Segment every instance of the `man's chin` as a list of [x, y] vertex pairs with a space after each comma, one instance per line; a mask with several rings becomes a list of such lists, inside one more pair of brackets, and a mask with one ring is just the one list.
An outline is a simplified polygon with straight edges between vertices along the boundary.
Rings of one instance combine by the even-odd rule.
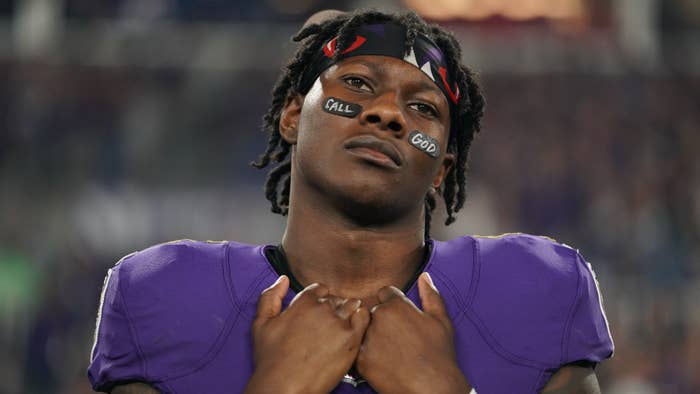
[[367, 227], [382, 227], [396, 222], [407, 215], [406, 210], [399, 209], [395, 199], [390, 199], [385, 196], [371, 198], [371, 195], [365, 194], [361, 198], [347, 199], [340, 204], [341, 209], [345, 216], [360, 226]]

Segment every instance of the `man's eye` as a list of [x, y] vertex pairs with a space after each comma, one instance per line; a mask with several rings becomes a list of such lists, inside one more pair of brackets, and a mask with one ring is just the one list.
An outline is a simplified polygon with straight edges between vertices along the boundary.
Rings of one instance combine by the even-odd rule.
[[439, 115], [436, 109], [430, 105], [423, 103], [415, 103], [410, 105], [411, 108], [413, 108], [422, 113], [428, 115], [432, 117], [439, 117]]
[[345, 83], [349, 85], [354, 88], [367, 91], [371, 91], [371, 89], [367, 83], [361, 78], [357, 77], [347, 77], [345, 78], [344, 79]]

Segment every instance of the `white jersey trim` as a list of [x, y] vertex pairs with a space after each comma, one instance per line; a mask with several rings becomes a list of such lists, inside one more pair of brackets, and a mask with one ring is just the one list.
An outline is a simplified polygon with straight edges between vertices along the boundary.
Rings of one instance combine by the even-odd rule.
[[603, 299], [598, 279], [596, 274], [592, 266], [589, 262], [586, 262], [586, 266], [594, 281], [598, 299], [598, 305], [606, 326], [607, 333], [612, 345], [613, 351], [611, 358], [614, 353], [614, 347], [615, 349], [613, 338], [610, 329], [608, 320], [603, 304]]
[[94, 360], [96, 347], [99, 335], [100, 326], [101, 326], [102, 313], [104, 304], [105, 294], [109, 284], [112, 274], [113, 270], [110, 268], [108, 271], [103, 284], [102, 293], [101, 291], [99, 306], [96, 321], [96, 329], [95, 327], [93, 342], [90, 354], [90, 361]]

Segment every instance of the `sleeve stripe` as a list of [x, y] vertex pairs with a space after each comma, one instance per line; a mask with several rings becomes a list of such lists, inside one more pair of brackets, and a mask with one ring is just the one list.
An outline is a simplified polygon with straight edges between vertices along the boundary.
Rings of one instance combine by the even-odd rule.
[[102, 292], [101, 291], [99, 306], [96, 321], [96, 327], [94, 333], [93, 344], [91, 349], [90, 356], [91, 361], [94, 360], [95, 355], [95, 351], [98, 339], [102, 316], [102, 312], [104, 303], [105, 295], [107, 289], [112, 275], [113, 269], [110, 268], [108, 271], [104, 281]]
[[598, 299], [598, 304], [606, 326], [608, 337], [612, 345], [614, 355], [614, 348], [615, 348], [613, 340], [611, 333], [607, 316], [603, 306], [603, 299], [602, 294], [600, 290], [599, 282], [596, 274], [592, 266], [589, 262], [585, 262], [585, 264], [592, 277], [594, 281]]

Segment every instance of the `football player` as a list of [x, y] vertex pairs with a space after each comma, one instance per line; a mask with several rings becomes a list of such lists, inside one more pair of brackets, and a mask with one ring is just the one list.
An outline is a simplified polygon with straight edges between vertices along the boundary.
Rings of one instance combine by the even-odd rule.
[[328, 11], [312, 17], [293, 39], [301, 43], [273, 90], [272, 105], [263, 120], [270, 135], [267, 150], [255, 164], [259, 169], [273, 164], [264, 189], [274, 211], [288, 216], [286, 231], [279, 245], [249, 245], [233, 242], [200, 242], [185, 240], [158, 245], [126, 257], [107, 272], [88, 373], [94, 390], [116, 393], [494, 393], [599, 393], [594, 366], [612, 355], [613, 346], [592, 268], [576, 250], [543, 237], [519, 234], [490, 237], [466, 236], [443, 242], [430, 239], [429, 224], [438, 197], [444, 201], [449, 224], [464, 202], [467, 155], [474, 135], [478, 132], [485, 102], [473, 72], [462, 64], [459, 44], [442, 28], [425, 24], [415, 13], [392, 15], [371, 11], [348, 13]]

